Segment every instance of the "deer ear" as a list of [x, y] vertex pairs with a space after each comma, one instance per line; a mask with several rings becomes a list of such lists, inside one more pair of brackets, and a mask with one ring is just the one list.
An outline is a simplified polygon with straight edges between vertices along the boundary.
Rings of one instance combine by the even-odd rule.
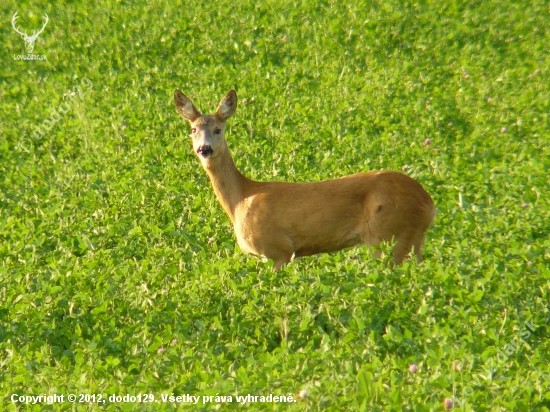
[[178, 112], [186, 119], [191, 122], [194, 122], [197, 118], [201, 116], [201, 113], [196, 108], [193, 104], [191, 100], [187, 97], [179, 90], [175, 90], [174, 95], [174, 101]]
[[234, 90], [230, 90], [220, 102], [217, 110], [216, 115], [220, 120], [225, 121], [231, 117], [235, 113], [237, 106], [237, 95]]

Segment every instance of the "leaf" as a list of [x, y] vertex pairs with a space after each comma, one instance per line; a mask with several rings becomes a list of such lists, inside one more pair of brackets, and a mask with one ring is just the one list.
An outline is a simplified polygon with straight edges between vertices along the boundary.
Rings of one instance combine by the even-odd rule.
[[345, 334], [342, 340], [343, 342], [343, 344], [347, 344], [352, 341], [355, 337], [355, 334], [353, 332], [349, 332]]
[[27, 380], [26, 376], [22, 375], [18, 375], [14, 377], [13, 380], [14, 383], [21, 383], [26, 381]]
[[91, 313], [95, 315], [102, 313], [105, 313], [107, 310], [107, 302], [105, 301], [99, 306], [98, 306], [91, 310]]

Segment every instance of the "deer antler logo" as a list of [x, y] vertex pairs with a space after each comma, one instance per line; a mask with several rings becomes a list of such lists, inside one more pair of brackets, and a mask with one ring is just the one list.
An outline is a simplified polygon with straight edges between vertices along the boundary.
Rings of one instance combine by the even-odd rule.
[[22, 36], [25, 42], [25, 47], [28, 54], [32, 54], [38, 36], [42, 33], [46, 26], [49, 20], [48, 15], [44, 14], [43, 18], [44, 20], [44, 24], [40, 30], [34, 30], [31, 36], [27, 35], [26, 31], [22, 32], [16, 27], [16, 23], [18, 16], [17, 10], [12, 17], [12, 25], [15, 31]]

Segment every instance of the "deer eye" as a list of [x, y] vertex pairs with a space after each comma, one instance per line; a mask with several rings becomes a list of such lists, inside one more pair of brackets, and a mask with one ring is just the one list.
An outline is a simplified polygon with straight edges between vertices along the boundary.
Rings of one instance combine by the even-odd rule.
[[192, 132], [193, 134], [196, 133], [196, 128], [192, 128]]
[[217, 129], [213, 132], [217, 135], [219, 135], [221, 133], [221, 129]]

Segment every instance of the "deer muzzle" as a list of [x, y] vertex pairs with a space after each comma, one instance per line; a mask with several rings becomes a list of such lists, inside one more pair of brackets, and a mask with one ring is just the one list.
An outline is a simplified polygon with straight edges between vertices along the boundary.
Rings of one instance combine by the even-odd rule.
[[209, 145], [202, 145], [197, 149], [197, 153], [203, 157], [206, 158], [210, 157], [213, 153], [213, 150], [211, 146]]

